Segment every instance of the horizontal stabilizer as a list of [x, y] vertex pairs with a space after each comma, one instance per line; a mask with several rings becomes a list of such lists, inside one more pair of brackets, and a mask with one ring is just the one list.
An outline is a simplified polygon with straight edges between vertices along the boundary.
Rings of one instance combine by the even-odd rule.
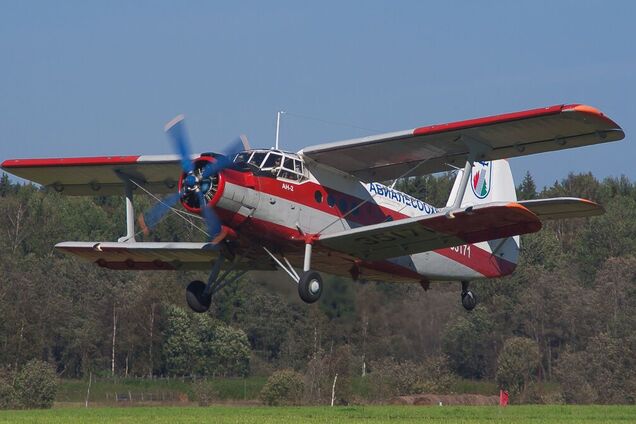
[[320, 237], [318, 243], [328, 248], [367, 260], [382, 259], [429, 251], [471, 243], [499, 239], [539, 231], [542, 227], [538, 217], [525, 207], [515, 202], [494, 202], [468, 207], [455, 211], [451, 214], [442, 212], [432, 215], [409, 218], [362, 227]]
[[555, 198], [519, 201], [518, 203], [530, 210], [542, 220], [566, 219], [567, 218], [587, 217], [600, 215], [605, 212], [602, 206], [589, 200], [579, 198], [562, 197]]

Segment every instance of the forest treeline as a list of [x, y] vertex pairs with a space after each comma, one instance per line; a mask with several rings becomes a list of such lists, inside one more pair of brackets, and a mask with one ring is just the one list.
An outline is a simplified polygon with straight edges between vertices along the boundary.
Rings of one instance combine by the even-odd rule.
[[[585, 197], [603, 205], [607, 213], [599, 217], [545, 223], [542, 232], [522, 237], [522, 255], [516, 273], [506, 278], [473, 282], [480, 303], [472, 313], [461, 308], [458, 283], [438, 283], [425, 292], [419, 284], [355, 282], [339, 278], [326, 278], [322, 300], [310, 306], [299, 301], [295, 287], [284, 274], [252, 274], [218, 294], [208, 315], [192, 314], [185, 304], [184, 287], [192, 279], [205, 279], [205, 274], [188, 272], [127, 272], [106, 270], [55, 251], [52, 245], [64, 240], [115, 240], [124, 233], [124, 202], [120, 197], [94, 198], [67, 197], [33, 186], [12, 183], [5, 174], [0, 180], [0, 368], [5, 375], [15, 374], [33, 358], [49, 362], [61, 378], [87, 378], [88, 374], [103, 376], [226, 376], [269, 375], [278, 370], [292, 370], [306, 377], [305, 388], [314, 398], [328, 397], [335, 372], [343, 388], [351, 378], [361, 376], [376, 379], [373, 386], [387, 389], [377, 396], [448, 390], [447, 379], [458, 378], [494, 380], [525, 401], [547, 401], [536, 383], [549, 382], [558, 384], [557, 402], [634, 403], [636, 396], [636, 258], [636, 185], [624, 177], [598, 180], [591, 174], [575, 174], [538, 191], [529, 173], [517, 188], [520, 199], [565, 196]], [[435, 205], [444, 205], [454, 177], [447, 175], [408, 179], [400, 189]], [[149, 239], [183, 241], [200, 240], [198, 231], [172, 215], [162, 222]], [[141, 195], [136, 201], [141, 209], [152, 203]]]

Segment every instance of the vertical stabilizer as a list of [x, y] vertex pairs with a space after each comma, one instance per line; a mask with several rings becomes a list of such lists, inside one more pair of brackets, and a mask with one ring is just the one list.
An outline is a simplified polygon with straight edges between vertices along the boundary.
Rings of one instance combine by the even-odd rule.
[[[510, 166], [507, 160], [498, 160], [487, 162], [477, 162], [473, 165], [470, 178], [466, 187], [461, 205], [465, 207], [472, 205], [495, 202], [513, 202], [517, 200], [515, 186]], [[479, 243], [477, 245], [495, 256], [516, 264], [520, 246], [520, 236], [514, 236], [506, 239]], [[460, 186], [464, 170], [459, 170], [446, 206], [451, 207], [454, 203]]]
[[[515, 187], [510, 167], [507, 160], [495, 160], [497, 161], [479, 162], [475, 162], [472, 168], [471, 175], [467, 185], [461, 205], [464, 207], [467, 206], [486, 203], [517, 200]], [[446, 206], [452, 206], [457, 195], [464, 170], [459, 170]]]

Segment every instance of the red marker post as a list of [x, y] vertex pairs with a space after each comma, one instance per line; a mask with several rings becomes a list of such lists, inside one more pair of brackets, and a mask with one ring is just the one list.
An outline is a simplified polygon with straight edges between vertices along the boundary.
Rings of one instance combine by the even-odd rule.
[[500, 396], [499, 405], [502, 407], [504, 407], [508, 405], [509, 398], [509, 394], [508, 392], [504, 390], [500, 390]]

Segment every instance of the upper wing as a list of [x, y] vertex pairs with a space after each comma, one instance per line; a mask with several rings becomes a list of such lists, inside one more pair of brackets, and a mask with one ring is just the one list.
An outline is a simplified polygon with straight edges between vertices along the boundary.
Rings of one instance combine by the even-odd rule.
[[[91, 261], [102, 267], [113, 269], [128, 270], [210, 270], [214, 261], [218, 256], [218, 247], [210, 243], [170, 242], [63, 242], [56, 245], [56, 249], [78, 256], [85, 260]], [[259, 270], [266, 270], [273, 269], [267, 261], [256, 261], [249, 258], [244, 258], [234, 269]]]
[[384, 181], [406, 176], [422, 175], [449, 170], [451, 166], [464, 166], [468, 156], [470, 143], [479, 150], [478, 160], [492, 160], [526, 155], [619, 140], [624, 138], [624, 133], [618, 125], [595, 108], [584, 105], [559, 105], [543, 108], [452, 123], [417, 128], [410, 130], [308, 147], [300, 151], [305, 157], [351, 174], [365, 181]]
[[370, 260], [388, 258], [428, 251], [470, 243], [491, 240], [539, 231], [542, 223], [535, 214], [520, 204], [500, 202], [476, 205], [455, 213], [451, 216], [441, 213], [425, 216], [421, 216], [362, 227], [320, 237], [317, 242], [325, 247], [361, 258]]
[[132, 178], [136, 182], [156, 194], [172, 193], [176, 190], [177, 182], [181, 174], [180, 159], [175, 155], [145, 155], [143, 156], [117, 156], [72, 158], [30, 159], [16, 159], [6, 160], [1, 164], [1, 168], [17, 176], [54, 189], [59, 192], [70, 195], [110, 195], [123, 193], [125, 183], [122, 177]]
[[562, 197], [560, 198], [555, 198], [519, 201], [518, 203], [524, 206], [538, 216], [541, 220], [562, 219], [566, 218], [587, 217], [600, 215], [604, 213], [603, 207], [596, 203], [589, 200], [577, 198]]

